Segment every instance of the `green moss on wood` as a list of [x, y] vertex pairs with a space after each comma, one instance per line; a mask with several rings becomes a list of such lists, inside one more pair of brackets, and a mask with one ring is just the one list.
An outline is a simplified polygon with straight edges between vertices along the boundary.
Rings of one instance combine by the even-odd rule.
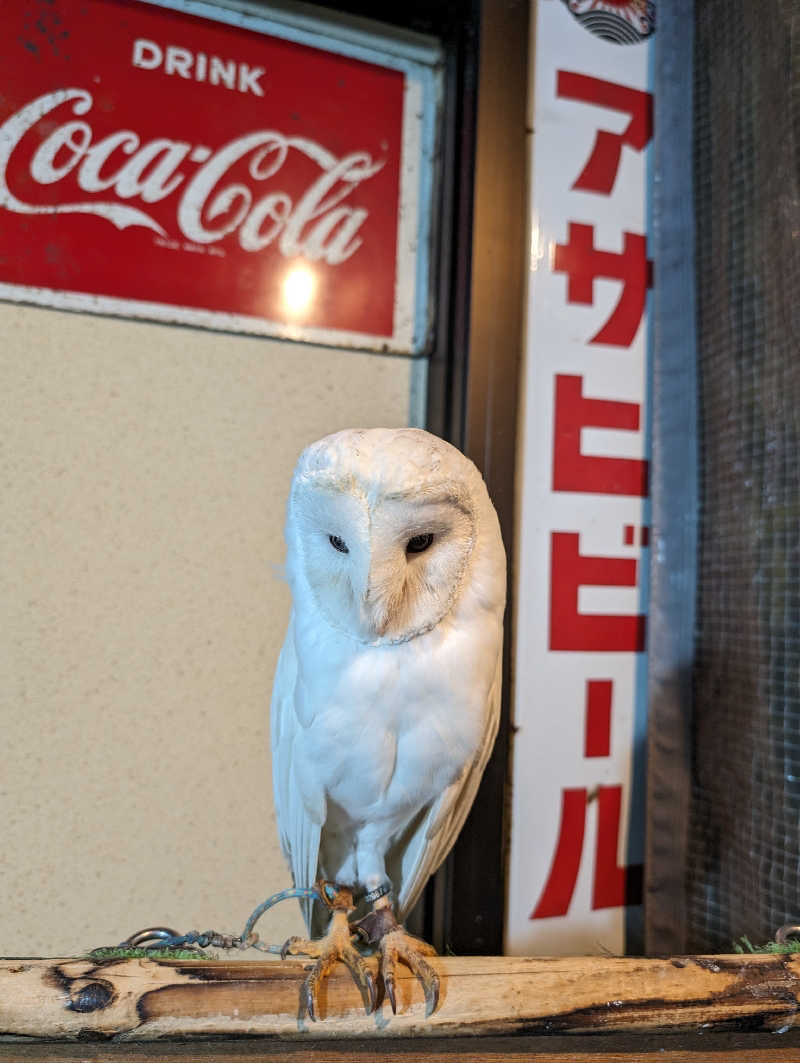
[[106, 947], [93, 949], [88, 955], [88, 958], [99, 961], [113, 959], [183, 960], [201, 960], [210, 958], [207, 954], [201, 951], [191, 949], [171, 948]]

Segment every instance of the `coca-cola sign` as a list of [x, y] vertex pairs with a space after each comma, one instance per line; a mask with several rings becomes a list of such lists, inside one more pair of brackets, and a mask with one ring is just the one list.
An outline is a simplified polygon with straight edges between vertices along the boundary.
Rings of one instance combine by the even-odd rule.
[[252, 28], [214, 20], [136, 0], [16, 0], [0, 45], [0, 296], [46, 303], [318, 340], [413, 351], [421, 346], [420, 285], [426, 283], [416, 255], [427, 238], [418, 188], [421, 118], [408, 115], [409, 103], [421, 112], [423, 90], [400, 61], [388, 66], [329, 51]]

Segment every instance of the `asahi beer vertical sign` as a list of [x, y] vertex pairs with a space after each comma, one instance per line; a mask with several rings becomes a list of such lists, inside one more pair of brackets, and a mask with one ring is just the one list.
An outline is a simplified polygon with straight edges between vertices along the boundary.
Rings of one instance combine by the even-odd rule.
[[535, 54], [532, 65], [530, 260], [517, 589], [512, 844], [506, 943], [508, 952], [554, 954], [638, 951], [641, 947], [648, 543], [647, 317], [652, 274], [647, 233], [647, 168], [652, 129], [652, 101], [648, 80], [655, 5], [639, 0], [539, 0], [535, 5]]
[[306, 17], [298, 25], [190, 0], [8, 0], [0, 41], [0, 298], [414, 354], [426, 343], [431, 165], [435, 144], [436, 50], [426, 44], [381, 48], [381, 41], [361, 32], [327, 31]]

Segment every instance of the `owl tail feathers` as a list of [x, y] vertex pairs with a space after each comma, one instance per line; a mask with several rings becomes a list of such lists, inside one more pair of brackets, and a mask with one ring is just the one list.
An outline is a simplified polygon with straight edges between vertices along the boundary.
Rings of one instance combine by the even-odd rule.
[[[305, 811], [301, 804], [296, 810], [293, 828], [290, 832], [292, 842], [289, 852], [289, 858], [293, 882], [296, 888], [311, 889], [317, 884], [318, 874], [318, 862], [321, 828]], [[300, 903], [302, 915], [308, 932], [311, 933], [314, 908], [314, 902], [309, 899], [302, 899]]]

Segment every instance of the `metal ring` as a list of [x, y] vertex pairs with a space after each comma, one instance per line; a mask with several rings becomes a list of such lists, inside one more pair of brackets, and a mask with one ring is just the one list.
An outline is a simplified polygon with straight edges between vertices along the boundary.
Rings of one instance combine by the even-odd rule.
[[785, 944], [790, 939], [800, 939], [800, 924], [794, 923], [787, 923], [780, 927], [776, 932], [775, 937], [775, 941], [781, 944]]
[[146, 942], [165, 942], [171, 939], [179, 936], [177, 932], [171, 928], [159, 927], [150, 927], [142, 930], [132, 935], [127, 939], [121, 943], [120, 948], [126, 948], [143, 947]]

